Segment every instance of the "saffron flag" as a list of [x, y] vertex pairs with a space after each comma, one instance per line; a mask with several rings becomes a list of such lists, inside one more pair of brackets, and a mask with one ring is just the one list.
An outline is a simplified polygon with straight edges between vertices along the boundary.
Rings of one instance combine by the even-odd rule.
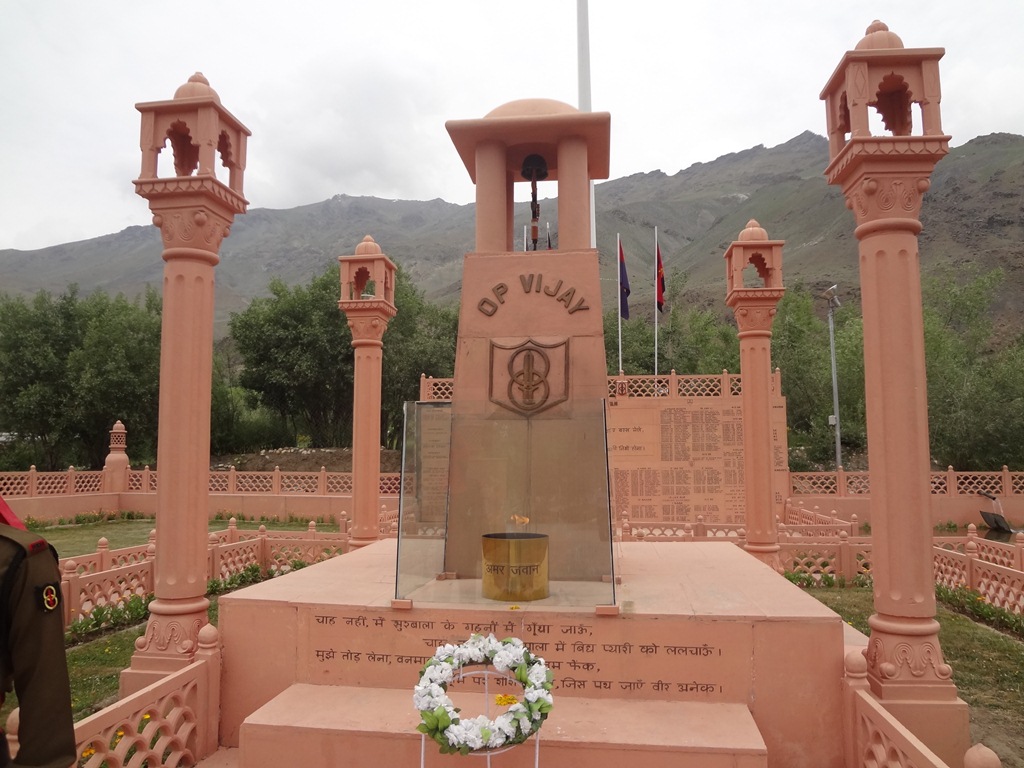
[[659, 244], [656, 250], [657, 267], [656, 290], [656, 298], [657, 308], [659, 312], [663, 312], [665, 288], [665, 279], [661, 253]]
[[626, 268], [624, 253], [620, 241], [619, 246], [619, 272], [620, 294], [620, 316], [625, 319], [629, 319], [629, 315], [628, 298], [630, 294], [630, 288]]

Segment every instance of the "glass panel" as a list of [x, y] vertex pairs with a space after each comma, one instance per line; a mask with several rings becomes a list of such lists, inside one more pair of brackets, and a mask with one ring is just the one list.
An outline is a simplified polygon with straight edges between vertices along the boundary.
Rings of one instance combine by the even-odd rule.
[[449, 477], [449, 454], [451, 427], [450, 403], [410, 402], [404, 405], [405, 427], [403, 443], [402, 478], [399, 508], [398, 560], [396, 579], [396, 598], [404, 598], [435, 579], [444, 569], [445, 520]]
[[[423, 521], [437, 509], [414, 490], [424, 484], [404, 476], [397, 596], [422, 601], [484, 604], [530, 602], [542, 605], [589, 606], [614, 603], [614, 578], [608, 484], [604, 400], [576, 401], [570, 407], [525, 418], [512, 412], [483, 415], [453, 409], [444, 411], [450, 418], [450, 450], [447, 466], [447, 512], [443, 546], [432, 539], [426, 559], [413, 555], [423, 550]], [[407, 441], [429, 439], [422, 417], [409, 416], [430, 404], [409, 404], [406, 421], [405, 471], [423, 470], [424, 449]], [[435, 436], [431, 444], [440, 446], [444, 440]], [[443, 461], [437, 460], [438, 485]], [[441, 419], [437, 416], [435, 427], [441, 431]], [[434, 580], [442, 572], [445, 580]]]

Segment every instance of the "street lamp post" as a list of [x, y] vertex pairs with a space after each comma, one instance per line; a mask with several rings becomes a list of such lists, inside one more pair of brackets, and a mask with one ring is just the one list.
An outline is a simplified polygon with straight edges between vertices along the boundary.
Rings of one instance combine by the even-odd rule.
[[831, 421], [835, 429], [835, 459], [837, 471], [842, 466], [841, 449], [841, 436], [837, 374], [834, 325], [834, 310], [842, 305], [837, 295], [838, 284], [834, 284], [822, 295], [828, 301], [828, 320], [830, 348], [832, 385], [833, 395], [833, 413]]

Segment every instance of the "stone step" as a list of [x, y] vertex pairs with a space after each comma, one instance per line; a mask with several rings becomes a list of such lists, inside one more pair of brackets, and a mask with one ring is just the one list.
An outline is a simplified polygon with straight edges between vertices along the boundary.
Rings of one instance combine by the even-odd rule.
[[[539, 764], [547, 766], [585, 765], [594, 768], [641, 764], [645, 768], [767, 768], [767, 749], [749, 710], [742, 704], [556, 697], [553, 712], [540, 732]], [[310, 768], [417, 766], [421, 761], [425, 768], [450, 768], [457, 756], [441, 755], [433, 742], [423, 743], [415, 729], [420, 717], [412, 705], [412, 690], [303, 684], [294, 684], [246, 718], [241, 728], [237, 768], [281, 768], [286, 765]], [[535, 746], [533, 740], [475, 765], [509, 768], [534, 765]], [[465, 715], [471, 717], [487, 712], [484, 694], [461, 693], [452, 697]]]

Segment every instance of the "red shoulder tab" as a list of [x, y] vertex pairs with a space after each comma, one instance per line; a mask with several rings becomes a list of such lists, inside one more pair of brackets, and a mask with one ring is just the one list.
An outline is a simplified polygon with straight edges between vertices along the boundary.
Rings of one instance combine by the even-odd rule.
[[29, 555], [35, 555], [47, 550], [49, 545], [45, 539], [37, 539], [29, 544], [27, 548]]
[[0, 525], [0, 538], [9, 540], [21, 547], [27, 556], [33, 556], [51, 550], [49, 543], [35, 532], [23, 530], [4, 525]]

